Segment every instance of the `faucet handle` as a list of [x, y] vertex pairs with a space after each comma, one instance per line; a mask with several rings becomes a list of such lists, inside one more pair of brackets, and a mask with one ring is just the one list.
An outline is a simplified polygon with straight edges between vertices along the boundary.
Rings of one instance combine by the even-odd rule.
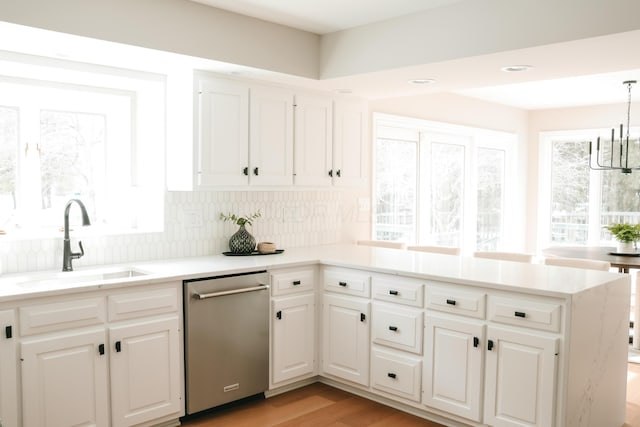
[[79, 256], [77, 257], [79, 258], [83, 256], [84, 256], [84, 251], [83, 246], [81, 241], [78, 241], [78, 244], [80, 249], [80, 253], [75, 255]]

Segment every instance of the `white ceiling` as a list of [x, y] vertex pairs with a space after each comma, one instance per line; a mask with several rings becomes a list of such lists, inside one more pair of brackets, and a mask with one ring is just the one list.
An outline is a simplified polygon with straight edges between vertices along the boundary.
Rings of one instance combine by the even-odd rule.
[[459, 2], [464, 0], [293, 0], [191, 0], [218, 8], [303, 30], [319, 34], [324, 34], [398, 17], [429, 9]]
[[[629, 46], [640, 46], [640, 32], [628, 32], [611, 36], [541, 47], [394, 70], [320, 81], [314, 86], [327, 90], [348, 89], [359, 95], [372, 99], [396, 96], [409, 96], [423, 93], [450, 92], [530, 110], [626, 102], [628, 90], [621, 83], [626, 80], [640, 80], [640, 55], [631, 54]], [[447, 6], [463, 0], [223, 0], [191, 0], [219, 8], [308, 31], [323, 34], [381, 21], [433, 8]], [[517, 64], [534, 65], [532, 70], [520, 73], [503, 73], [500, 67]], [[408, 79], [429, 78], [437, 79], [435, 84], [418, 86], [407, 84]], [[632, 91], [634, 100], [640, 100], [640, 86]], [[261, 77], [275, 79], [279, 77], [265, 74]]]

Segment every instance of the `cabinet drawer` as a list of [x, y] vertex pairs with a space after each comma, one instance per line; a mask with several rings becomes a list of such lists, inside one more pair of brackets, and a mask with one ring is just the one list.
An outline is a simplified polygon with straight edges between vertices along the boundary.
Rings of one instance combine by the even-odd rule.
[[22, 307], [19, 309], [20, 327], [22, 336], [70, 329], [86, 326], [102, 324], [105, 322], [105, 303], [104, 298], [87, 298], [66, 301], [57, 303], [42, 304]]
[[178, 308], [178, 293], [176, 287], [170, 288], [148, 290], [117, 294], [108, 296], [108, 317], [109, 321], [116, 321], [159, 314], [176, 312]]
[[485, 315], [486, 297], [485, 293], [462, 290], [454, 285], [450, 286], [445, 285], [437, 286], [427, 285], [425, 305], [429, 309], [477, 318], [484, 319]]
[[272, 272], [271, 275], [271, 285], [273, 295], [281, 295], [299, 292], [310, 291], [314, 289], [315, 281], [315, 268], [304, 268], [306, 269], [287, 270]]
[[373, 349], [371, 361], [371, 379], [373, 388], [379, 390], [407, 399], [414, 401], [419, 402], [421, 393], [421, 378], [422, 362], [420, 358], [378, 349]]
[[526, 327], [552, 332], [560, 332], [560, 324], [561, 304], [550, 302], [543, 302], [518, 298], [489, 297], [489, 320], [496, 322]]
[[371, 278], [368, 273], [355, 270], [327, 268], [324, 271], [324, 289], [328, 291], [357, 296], [366, 297], [366, 298], [370, 297], [370, 286]]
[[373, 298], [380, 300], [388, 301], [418, 307], [423, 307], [423, 298], [424, 287], [421, 281], [393, 276], [374, 276], [372, 279], [372, 290]]
[[420, 311], [400, 306], [394, 306], [386, 304], [374, 302], [372, 310], [372, 335], [374, 343], [387, 346], [414, 353], [421, 354], [422, 350], [423, 328], [423, 313]]

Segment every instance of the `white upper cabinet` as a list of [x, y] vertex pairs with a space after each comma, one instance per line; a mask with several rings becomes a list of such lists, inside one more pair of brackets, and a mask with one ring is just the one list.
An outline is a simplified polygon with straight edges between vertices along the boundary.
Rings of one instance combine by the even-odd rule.
[[250, 105], [249, 164], [250, 184], [265, 186], [284, 186], [293, 184], [293, 94], [290, 90], [263, 86], [250, 86]]
[[[194, 126], [195, 138], [193, 167], [195, 188], [213, 188], [290, 187], [294, 185], [314, 187], [343, 186], [361, 186], [367, 183], [368, 157], [366, 132], [367, 112], [366, 103], [360, 100], [334, 99], [330, 94], [312, 93], [295, 93], [294, 89], [276, 86], [260, 85], [250, 82], [223, 79], [197, 72], [195, 76]], [[170, 163], [179, 161], [170, 159]]]
[[296, 185], [309, 186], [330, 186], [332, 182], [331, 172], [333, 168], [332, 162], [333, 136], [332, 131], [333, 127], [332, 122], [332, 99], [326, 96], [316, 95], [295, 95], [295, 176], [294, 181]]
[[334, 184], [341, 186], [364, 186], [367, 181], [367, 172], [368, 156], [366, 132], [367, 114], [366, 104], [359, 100], [345, 100], [339, 99], [334, 102], [334, 130], [333, 153], [333, 168], [332, 173]]
[[198, 112], [195, 116], [197, 133], [196, 138], [197, 143], [195, 161], [196, 185], [200, 187], [219, 186], [239, 186], [248, 184], [249, 124], [249, 91], [246, 85], [238, 82], [215, 79], [203, 78], [198, 80]]

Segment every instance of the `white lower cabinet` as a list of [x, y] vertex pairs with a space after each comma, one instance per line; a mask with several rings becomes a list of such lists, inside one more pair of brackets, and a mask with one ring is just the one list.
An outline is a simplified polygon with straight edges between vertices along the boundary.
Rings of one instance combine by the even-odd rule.
[[17, 362], [17, 356], [16, 339], [14, 334], [17, 334], [14, 310], [2, 310], [0, 313], [0, 426], [7, 427], [17, 427], [19, 424], [18, 418], [17, 385], [17, 377], [16, 372], [18, 367]]
[[403, 398], [418, 402], [420, 401], [421, 387], [422, 358], [391, 350], [374, 348], [371, 355], [371, 384], [373, 388]]
[[554, 427], [554, 422], [558, 338], [536, 334], [510, 330], [505, 328], [489, 326], [487, 333], [486, 369], [485, 384], [485, 424], [497, 427], [524, 427], [535, 426]]
[[276, 298], [272, 299], [272, 383], [276, 384], [285, 381], [312, 375], [316, 373], [315, 352], [316, 352], [315, 295], [309, 293], [300, 295]]
[[23, 427], [42, 426], [53, 427], [76, 426], [109, 426], [107, 358], [105, 346], [106, 338], [105, 329], [95, 329], [55, 334], [45, 337], [23, 340], [21, 348], [22, 360], [22, 391]]
[[366, 299], [325, 294], [323, 301], [323, 357], [322, 368], [324, 373], [334, 376], [365, 386], [369, 386], [369, 361], [370, 345], [369, 341], [370, 333], [369, 327], [370, 309], [370, 301]]
[[109, 294], [51, 299], [20, 306], [20, 350], [22, 361], [22, 414], [24, 427], [112, 426], [123, 427], [178, 419], [183, 413], [182, 386], [181, 317], [178, 309], [181, 305], [181, 283], [176, 282], [143, 290], [113, 292]]
[[425, 361], [423, 395], [423, 401], [425, 405], [446, 411], [480, 423], [482, 415], [482, 396], [483, 388], [485, 327], [482, 323], [435, 316], [427, 314], [425, 324], [425, 345], [424, 349]]
[[109, 328], [110, 344], [112, 427], [129, 426], [180, 412], [180, 378], [179, 320], [176, 315], [166, 318], [114, 327]]

